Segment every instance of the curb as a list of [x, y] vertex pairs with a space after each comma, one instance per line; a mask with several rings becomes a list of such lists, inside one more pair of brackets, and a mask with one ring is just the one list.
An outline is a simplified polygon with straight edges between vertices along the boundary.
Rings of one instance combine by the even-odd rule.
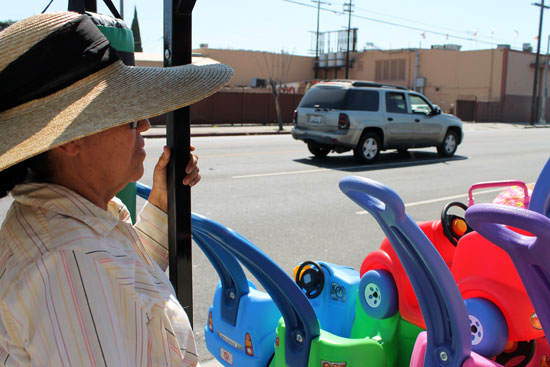
[[[258, 131], [253, 131], [231, 132], [195, 132], [191, 131], [190, 137], [203, 137], [226, 136], [248, 136], [271, 135], [289, 135], [292, 133], [286, 129], [282, 131], [264, 131], [266, 132]], [[144, 133], [143, 136], [145, 138], [166, 138], [166, 132], [160, 133], [151, 132], [153, 133]]]

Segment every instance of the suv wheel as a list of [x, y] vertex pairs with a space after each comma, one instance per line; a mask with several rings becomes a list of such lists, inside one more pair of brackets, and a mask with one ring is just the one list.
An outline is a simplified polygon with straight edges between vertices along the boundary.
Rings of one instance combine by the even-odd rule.
[[456, 151], [458, 144], [458, 140], [456, 132], [452, 130], [448, 130], [443, 141], [437, 148], [437, 151], [440, 156], [446, 157], [450, 157], [454, 155]]
[[331, 150], [330, 146], [313, 142], [308, 142], [307, 145], [308, 149], [315, 157], [319, 158], [323, 158], [327, 156], [327, 155]]
[[380, 152], [380, 141], [378, 135], [372, 132], [368, 132], [363, 135], [360, 140], [358, 145], [354, 150], [354, 157], [359, 161], [363, 163], [370, 163], [376, 160]]

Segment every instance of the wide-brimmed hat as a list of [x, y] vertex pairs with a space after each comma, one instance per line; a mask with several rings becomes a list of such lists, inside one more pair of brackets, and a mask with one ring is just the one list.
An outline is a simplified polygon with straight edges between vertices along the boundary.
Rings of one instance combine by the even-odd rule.
[[222, 64], [190, 65], [166, 68], [126, 66], [108, 41], [86, 15], [69, 12], [58, 12], [33, 16], [12, 25], [0, 33], [0, 171], [33, 156], [73, 140], [99, 132], [122, 124], [155, 116], [189, 105], [214, 93], [229, 81], [233, 74], [231, 67]]

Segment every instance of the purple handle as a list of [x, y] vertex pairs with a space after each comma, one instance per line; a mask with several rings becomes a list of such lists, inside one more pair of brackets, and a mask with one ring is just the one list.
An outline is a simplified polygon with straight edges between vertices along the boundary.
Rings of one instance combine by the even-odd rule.
[[[539, 213], [522, 208], [495, 204], [478, 204], [467, 209], [465, 218], [469, 225], [484, 237], [506, 251], [510, 256], [520, 276], [543, 327], [548, 341], [550, 342], [550, 270], [548, 264], [550, 257], [550, 219]], [[504, 226], [505, 225], [521, 229], [533, 234], [533, 236], [522, 235]]]

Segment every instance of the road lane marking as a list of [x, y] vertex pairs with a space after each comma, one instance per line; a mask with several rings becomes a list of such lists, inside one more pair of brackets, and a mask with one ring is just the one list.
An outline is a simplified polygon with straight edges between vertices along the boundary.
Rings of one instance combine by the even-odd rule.
[[[233, 179], [253, 178], [260, 177], [268, 177], [273, 176], [288, 175], [310, 173], [322, 172], [327, 171], [345, 171], [359, 169], [365, 169], [370, 170], [368, 166], [364, 165], [359, 165], [357, 166], [353, 166], [338, 168], [321, 168], [308, 170], [290, 171], [277, 172], [269, 173], [255, 174], [232, 176]], [[371, 167], [376, 170], [381, 169], [396, 167], [401, 167], [408, 162], [396, 162], [394, 163], [377, 164]], [[416, 161], [414, 165], [431, 164], [440, 163], [449, 161], [454, 159], [433, 159], [435, 160], [420, 161]]]
[[[410, 207], [422, 205], [426, 204], [430, 204], [436, 202], [453, 200], [461, 198], [465, 198], [469, 195], [466, 193], [467, 194], [463, 194], [457, 195], [444, 197], [433, 199], [415, 202], [405, 204], [405, 207]], [[485, 190], [477, 192], [477, 195], [481, 195], [491, 193], [498, 192], [503, 190], [502, 186], [501, 188], [492, 189], [488, 190]], [[361, 215], [368, 214], [368, 212], [364, 210], [356, 212], [356, 214]]]

